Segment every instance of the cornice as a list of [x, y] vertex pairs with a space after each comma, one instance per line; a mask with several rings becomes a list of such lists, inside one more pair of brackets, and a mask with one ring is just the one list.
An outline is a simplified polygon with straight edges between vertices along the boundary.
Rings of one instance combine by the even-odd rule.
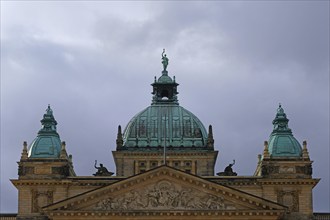
[[261, 179], [257, 181], [261, 183], [264, 185], [311, 185], [315, 186], [320, 180], [321, 179], [276, 179], [272, 178], [274, 179]]
[[214, 210], [197, 210], [189, 211], [185, 210], [165, 211], [124, 211], [126, 212], [118, 211], [97, 211], [99, 212], [91, 211], [65, 211], [59, 210], [61, 211], [53, 211], [45, 212], [52, 216], [67, 216], [74, 217], [72, 216], [80, 217], [78, 216], [85, 217], [118, 216], [146, 216], [150, 217], [155, 216], [162, 216], [166, 217], [173, 216], [228, 216], [244, 216], [249, 217], [256, 216], [279, 216], [283, 214], [286, 210], [238, 210], [232, 211], [228, 210], [224, 211]]
[[10, 180], [16, 187], [21, 186], [34, 186], [38, 185], [43, 186], [47, 185], [48, 186], [97, 186], [95, 187], [105, 186], [113, 183], [119, 181], [119, 180], [103, 179], [98, 179], [97, 181], [97, 178], [93, 179], [92, 178], [85, 181], [72, 181], [71, 179], [59, 180], [54, 179], [52, 180], [42, 180], [28, 179], [20, 180], [14, 179]]
[[[124, 151], [113, 151], [113, 153], [117, 154], [121, 154], [127, 158], [128, 158], [131, 156], [149, 156], [147, 157], [153, 156], [157, 157], [162, 158], [163, 152], [142, 152]], [[177, 156], [175, 155], [182, 156], [211, 156], [215, 153], [218, 153], [218, 151], [206, 152], [182, 152], [179, 151], [175, 152], [167, 152], [167, 156]]]

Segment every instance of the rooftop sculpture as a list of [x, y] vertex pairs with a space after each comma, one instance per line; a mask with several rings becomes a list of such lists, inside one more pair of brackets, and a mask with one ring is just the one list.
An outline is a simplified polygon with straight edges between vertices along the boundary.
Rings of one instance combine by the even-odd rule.
[[233, 171], [232, 167], [235, 163], [235, 160], [233, 160], [233, 163], [228, 165], [225, 169], [224, 172], [220, 172], [216, 174], [219, 176], [237, 176], [237, 173]]
[[97, 170], [98, 171], [94, 174], [92, 175], [97, 176], [110, 176], [114, 174], [114, 173], [108, 171], [106, 167], [104, 167], [102, 163], [100, 163], [100, 167], [98, 167], [96, 166], [97, 162], [97, 160], [95, 160], [95, 164], [94, 166]]
[[166, 70], [169, 62], [169, 60], [166, 55], [167, 54], [163, 54], [165, 53], [165, 49], [163, 49], [162, 56], [163, 71], [164, 72], [168, 71]]

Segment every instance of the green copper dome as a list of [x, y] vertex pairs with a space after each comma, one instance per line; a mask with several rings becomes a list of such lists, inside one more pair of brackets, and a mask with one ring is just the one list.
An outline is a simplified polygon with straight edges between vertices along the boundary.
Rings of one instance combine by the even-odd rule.
[[123, 136], [123, 145], [119, 150], [137, 150], [143, 148], [151, 150], [160, 149], [165, 145], [171, 149], [206, 149], [212, 146], [213, 136], [211, 141], [208, 142], [208, 135], [205, 128], [199, 119], [189, 111], [179, 105], [177, 98], [177, 86], [180, 85], [175, 82], [175, 77], [172, 78], [168, 76], [168, 73], [165, 69], [157, 81], [156, 76], [153, 85], [153, 97], [151, 105], [133, 117], [125, 128]]
[[164, 104], [155, 104], [146, 108], [131, 119], [124, 132], [124, 147], [130, 148], [131, 147], [160, 147], [166, 145], [166, 146], [179, 147], [202, 147], [206, 146], [207, 140], [207, 133], [205, 128], [198, 118], [193, 114], [184, 108], [178, 105]]
[[268, 148], [271, 157], [300, 157], [302, 152], [302, 150], [301, 146], [297, 140], [294, 137], [292, 133], [291, 129], [288, 128], [288, 124], [289, 118], [288, 120], [284, 111], [280, 104], [275, 118], [273, 121], [274, 128], [270, 136]]
[[49, 105], [46, 111], [46, 115], [45, 113], [42, 120], [41, 119], [42, 127], [37, 136], [31, 144], [29, 148], [28, 158], [59, 158], [61, 149], [61, 141], [59, 136], [56, 130], [56, 127], [57, 123], [53, 115], [53, 112]]

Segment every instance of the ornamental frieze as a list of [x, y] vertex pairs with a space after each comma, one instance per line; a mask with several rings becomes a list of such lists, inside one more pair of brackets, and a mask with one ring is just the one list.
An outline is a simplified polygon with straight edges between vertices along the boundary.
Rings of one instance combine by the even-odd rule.
[[57, 174], [65, 176], [69, 176], [69, 167], [67, 164], [66, 166], [58, 167], [52, 167], [52, 174]]
[[28, 167], [21, 165], [19, 165], [18, 170], [18, 175], [21, 176], [27, 175], [30, 174], [34, 174], [34, 167]]
[[302, 166], [298, 166], [294, 167], [296, 168], [296, 172], [300, 174], [311, 175], [312, 175], [312, 167], [309, 163], [309, 165]]
[[223, 197], [210, 194], [198, 191], [191, 188], [185, 188], [165, 180], [164, 180], [140, 190], [127, 192], [123, 195], [113, 197], [109, 197], [98, 202], [93, 209], [96, 210], [147, 210], [183, 210], [181, 209], [190, 210], [232, 210], [236, 209], [233, 205], [225, 204]]
[[267, 176], [271, 174], [274, 174], [279, 173], [279, 166], [267, 165], [263, 165], [261, 169], [262, 175], [263, 176]]

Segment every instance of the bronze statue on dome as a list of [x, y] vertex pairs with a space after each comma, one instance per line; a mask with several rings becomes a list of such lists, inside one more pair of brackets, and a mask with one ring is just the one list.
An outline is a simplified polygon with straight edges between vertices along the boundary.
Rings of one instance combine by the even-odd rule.
[[167, 54], [163, 54], [165, 53], [165, 49], [163, 49], [162, 56], [163, 71], [164, 72], [168, 71], [166, 70], [169, 62], [169, 60], [166, 55]]

